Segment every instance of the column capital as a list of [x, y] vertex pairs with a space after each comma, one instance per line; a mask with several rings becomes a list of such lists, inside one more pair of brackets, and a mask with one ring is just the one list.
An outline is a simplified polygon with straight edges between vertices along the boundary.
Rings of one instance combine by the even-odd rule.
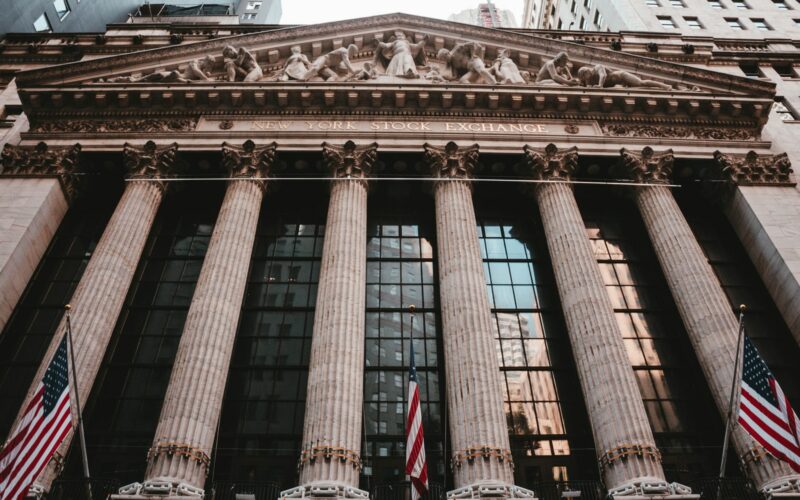
[[674, 155], [672, 149], [668, 149], [662, 152], [656, 153], [651, 147], [647, 146], [639, 153], [623, 148], [620, 151], [623, 166], [627, 169], [630, 176], [633, 180], [639, 183], [658, 184], [669, 184], [674, 162]]
[[44, 142], [39, 142], [35, 147], [22, 146], [15, 146], [6, 144], [3, 148], [0, 158], [2, 165], [2, 175], [12, 177], [55, 177], [59, 179], [65, 196], [68, 201], [73, 201], [78, 192], [79, 181], [76, 175], [82, 146], [78, 142], [72, 146], [50, 147]]
[[453, 141], [447, 143], [444, 147], [439, 147], [426, 143], [423, 146], [425, 150], [425, 159], [434, 176], [438, 178], [449, 179], [468, 180], [472, 178], [478, 161], [479, 153], [479, 145], [475, 144], [465, 147], [460, 147]]
[[791, 167], [791, 163], [786, 152], [774, 155], [760, 155], [753, 151], [743, 154], [732, 154], [724, 153], [718, 150], [714, 152], [714, 158], [720, 168], [723, 178], [739, 185], [774, 185], [793, 186], [797, 184], [791, 180], [790, 175], [793, 171]]
[[222, 148], [222, 163], [232, 179], [249, 179], [258, 184], [263, 190], [266, 186], [266, 178], [276, 157], [277, 144], [273, 142], [259, 149], [252, 140], [246, 140], [240, 148], [223, 141]]
[[377, 152], [378, 144], [374, 142], [364, 146], [357, 146], [353, 141], [349, 140], [342, 146], [336, 146], [326, 142], [322, 142], [322, 151], [325, 162], [333, 177], [340, 179], [351, 179], [360, 180], [366, 183], [367, 178], [371, 175], [371, 171], [374, 163], [377, 158]]
[[575, 146], [565, 150], [561, 150], [555, 145], [551, 143], [547, 145], [544, 149], [533, 148], [528, 145], [523, 146], [524, 151], [527, 164], [529, 168], [528, 174], [537, 180], [554, 181], [569, 181], [577, 168], [578, 160], [578, 148]]
[[[160, 180], [166, 177], [167, 173], [174, 167], [177, 162], [177, 157], [178, 143], [173, 143], [161, 148], [160, 148], [152, 141], [147, 141], [142, 148], [138, 148], [126, 142], [123, 147], [123, 162], [127, 179], [151, 179]], [[166, 187], [163, 182], [156, 182], [162, 190]]]

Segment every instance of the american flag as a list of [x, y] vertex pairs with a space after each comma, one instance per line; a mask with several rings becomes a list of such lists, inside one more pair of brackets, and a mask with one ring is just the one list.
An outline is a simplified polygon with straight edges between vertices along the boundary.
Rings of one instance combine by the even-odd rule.
[[406, 463], [405, 474], [410, 477], [412, 485], [412, 500], [417, 500], [428, 491], [428, 483], [427, 466], [424, 443], [424, 435], [422, 425], [420, 399], [420, 394], [414, 357], [413, 340], [412, 340], [410, 353], [409, 392], [409, 402], [406, 426]]
[[17, 500], [25, 498], [29, 487], [37, 478], [71, 428], [72, 423], [69, 388], [67, 336], [65, 335], [45, 373], [44, 377], [26, 410], [25, 414], [12, 435], [0, 452], [0, 500]]
[[798, 429], [798, 418], [775, 378], [759, 355], [749, 338], [744, 335], [744, 359], [738, 421], [745, 430], [773, 456], [788, 463], [793, 470], [800, 473], [800, 433]]

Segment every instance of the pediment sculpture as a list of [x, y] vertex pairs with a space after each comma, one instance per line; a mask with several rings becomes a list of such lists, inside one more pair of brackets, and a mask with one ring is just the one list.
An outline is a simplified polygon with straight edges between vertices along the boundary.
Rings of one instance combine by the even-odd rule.
[[411, 43], [403, 31], [397, 31], [387, 44], [376, 39], [374, 65], [383, 70], [385, 75], [409, 78], [420, 78], [417, 66], [425, 66], [427, 62], [425, 51], [426, 37], [417, 43]]

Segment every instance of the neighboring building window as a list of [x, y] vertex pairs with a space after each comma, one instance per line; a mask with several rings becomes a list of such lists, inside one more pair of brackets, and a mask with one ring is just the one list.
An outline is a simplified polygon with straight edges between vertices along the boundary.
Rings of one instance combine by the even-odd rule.
[[561, 19], [559, 19], [557, 25], [557, 29], [560, 30], [562, 29], [563, 23]]
[[47, 17], [45, 13], [42, 13], [34, 22], [34, 28], [36, 32], [51, 32], [52, 30], [51, 26]]
[[702, 24], [697, 17], [684, 17], [684, 19], [686, 23], [690, 28], [695, 29], [703, 29], [703, 25]]
[[800, 27], [800, 19], [796, 18], [792, 20], [794, 21], [796, 27]]
[[740, 10], [746, 10], [750, 9], [750, 7], [746, 2], [745, 0], [732, 0], [733, 3], [736, 8]]
[[69, 5], [66, 0], [54, 0], [53, 5], [59, 18], [63, 20], [69, 13], [71, 9], [70, 9]]
[[255, 13], [244, 13], [242, 16], [242, 20], [255, 20], [257, 14]]
[[708, 0], [708, 4], [711, 8], [715, 9], [720, 10], [725, 8], [722, 3], [718, 0]]
[[798, 77], [792, 64], [781, 64], [777, 63], [772, 65], [773, 69], [783, 78], [795, 78]]
[[790, 10], [790, 8], [787, 4], [785, 0], [773, 0], [773, 3], [778, 10]]
[[744, 75], [750, 77], [762, 77], [763, 75], [757, 63], [751, 62], [744, 62], [739, 64], [739, 66]]
[[729, 27], [734, 30], [740, 31], [745, 29], [741, 22], [736, 18], [725, 18], [725, 20]]
[[658, 0], [645, 0], [646, 5], [652, 7], [660, 7]]
[[773, 28], [763, 19], [761, 18], [754, 18], [756, 19], [751, 19], [751, 21], [755, 27], [757, 29], [763, 31], [772, 31]]
[[774, 110], [781, 121], [792, 121], [797, 120], [797, 116], [793, 112], [784, 102], [776, 102], [774, 105]]
[[677, 27], [673, 19], [669, 16], [658, 16], [659, 23], [660, 23], [662, 27], [667, 28], [673, 29]]
[[582, 17], [580, 21], [580, 30], [586, 30], [586, 19]]
[[575, 14], [577, 11], [577, 5], [575, 1], [576, 0], [573, 0], [573, 1], [571, 5], [571, 10], [570, 8], [571, 13]]
[[683, 0], [670, 0], [670, 3], [672, 7], [677, 8], [686, 8], [686, 5]]
[[263, 2], [259, 1], [249, 1], [246, 6], [246, 10], [257, 10], [261, 7]]

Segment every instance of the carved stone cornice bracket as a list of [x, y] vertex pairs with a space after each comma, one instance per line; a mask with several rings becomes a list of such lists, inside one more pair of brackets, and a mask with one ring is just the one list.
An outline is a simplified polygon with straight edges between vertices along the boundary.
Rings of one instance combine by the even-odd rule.
[[738, 185], [767, 185], [790, 186], [796, 185], [789, 176], [792, 172], [791, 163], [786, 153], [774, 155], [759, 155], [755, 152], [751, 151], [744, 155], [727, 154], [717, 150], [713, 156], [721, 170], [722, 179], [729, 180]]
[[544, 149], [533, 148], [528, 145], [523, 146], [527, 167], [527, 176], [536, 180], [554, 182], [569, 182], [576, 170], [578, 165], [578, 148], [575, 146], [565, 150], [559, 150], [559, 148], [552, 143], [547, 145]]
[[632, 180], [638, 183], [657, 184], [669, 184], [672, 173], [674, 161], [673, 149], [668, 149], [664, 152], [656, 153], [651, 147], [647, 146], [639, 153], [623, 148], [620, 150], [621, 160], [624, 167], [628, 172]]
[[232, 179], [248, 179], [258, 184], [261, 189], [266, 189], [266, 181], [271, 167], [276, 157], [277, 144], [273, 142], [265, 147], [257, 148], [255, 143], [251, 140], [246, 140], [241, 147], [234, 146], [224, 141], [222, 147], [222, 164]]
[[425, 160], [433, 176], [438, 179], [449, 180], [469, 180], [473, 178], [475, 170], [478, 164], [479, 152], [479, 145], [475, 144], [465, 147], [459, 147], [455, 142], [450, 141], [443, 147], [434, 146], [427, 143], [423, 145], [425, 152]]
[[54, 177], [58, 178], [67, 200], [72, 201], [78, 193], [79, 181], [77, 174], [81, 145], [77, 143], [73, 146], [61, 147], [50, 147], [44, 142], [39, 142], [36, 146], [32, 147], [5, 145], [1, 154], [2, 176], [7, 177]]
[[154, 180], [163, 191], [166, 187], [163, 180], [177, 163], [177, 157], [178, 143], [173, 143], [165, 147], [160, 148], [152, 141], [147, 141], [142, 148], [138, 148], [128, 143], [123, 144], [123, 162], [127, 179]]
[[358, 180], [366, 184], [374, 163], [377, 158], [377, 152], [378, 144], [374, 142], [364, 146], [357, 146], [353, 141], [349, 140], [342, 146], [335, 146], [326, 142], [322, 142], [322, 150], [324, 161], [332, 176], [337, 179], [349, 179]]

